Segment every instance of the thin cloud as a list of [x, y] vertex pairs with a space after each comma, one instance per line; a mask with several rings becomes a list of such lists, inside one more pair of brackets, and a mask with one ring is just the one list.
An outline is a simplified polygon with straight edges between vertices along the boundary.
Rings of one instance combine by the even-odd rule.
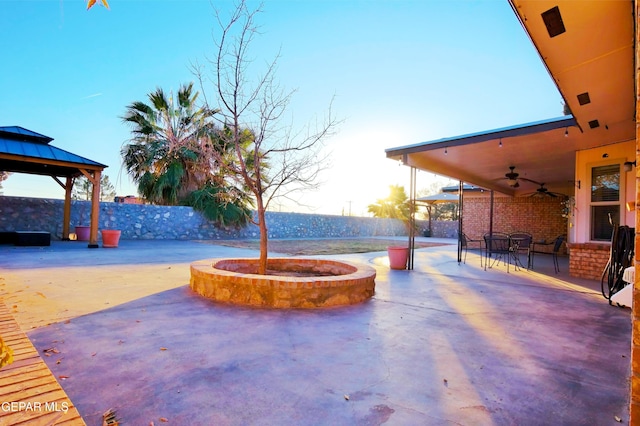
[[89, 95], [85, 97], [81, 98], [83, 100], [93, 98], [100, 96], [102, 96], [102, 93], [94, 93], [96, 94]]

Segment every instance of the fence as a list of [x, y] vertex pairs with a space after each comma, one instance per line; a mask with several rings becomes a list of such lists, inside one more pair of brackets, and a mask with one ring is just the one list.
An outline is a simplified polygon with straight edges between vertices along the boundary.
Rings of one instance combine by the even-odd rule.
[[[226, 229], [218, 227], [204, 218], [200, 213], [187, 206], [163, 206], [106, 202], [100, 202], [99, 229], [121, 229], [123, 239], [175, 239], [186, 240], [209, 239], [257, 239], [260, 231], [256, 225], [250, 225], [241, 229]], [[267, 212], [267, 222], [270, 238], [278, 239], [293, 238], [336, 238], [407, 235], [407, 229], [402, 221], [394, 219], [274, 212]], [[64, 200], [0, 196], [0, 231], [33, 230], [50, 232], [53, 240], [61, 239]], [[71, 232], [75, 225], [89, 225], [91, 205], [89, 201], [73, 201], [71, 207]], [[457, 222], [442, 222], [434, 221], [432, 225], [432, 237], [456, 237]], [[418, 235], [422, 235], [422, 230], [428, 228], [428, 222], [418, 221], [419, 230]]]

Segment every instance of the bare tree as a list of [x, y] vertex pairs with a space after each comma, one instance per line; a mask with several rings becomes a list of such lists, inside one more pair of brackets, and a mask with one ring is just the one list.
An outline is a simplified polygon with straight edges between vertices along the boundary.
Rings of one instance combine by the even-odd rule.
[[256, 204], [256, 216], [252, 220], [260, 229], [260, 257], [258, 273], [265, 274], [267, 269], [268, 231], [265, 214], [271, 202], [277, 197], [292, 198], [293, 192], [317, 187], [319, 174], [325, 165], [326, 156], [322, 154], [323, 140], [332, 135], [338, 123], [332, 115], [330, 105], [325, 117], [297, 132], [293, 132], [293, 124], [284, 122], [284, 116], [294, 91], [286, 91], [276, 82], [275, 75], [279, 54], [270, 62], [266, 63], [262, 72], [256, 72], [253, 58], [249, 56], [249, 47], [259, 31], [254, 19], [263, 9], [250, 10], [244, 0], [240, 0], [226, 22], [218, 9], [215, 14], [220, 31], [219, 39], [214, 40], [216, 48], [214, 58], [207, 58], [207, 66], [196, 64], [192, 67], [199, 81], [207, 104], [207, 85], [212, 84], [221, 123], [220, 143], [231, 148], [233, 155], [228, 156], [218, 155], [215, 160], [231, 177], [253, 194]]

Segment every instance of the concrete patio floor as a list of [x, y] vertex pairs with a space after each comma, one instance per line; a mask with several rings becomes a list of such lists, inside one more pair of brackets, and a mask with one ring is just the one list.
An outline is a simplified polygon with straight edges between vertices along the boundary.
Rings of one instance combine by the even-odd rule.
[[322, 310], [268, 310], [219, 305], [195, 295], [189, 288], [189, 262], [205, 258], [257, 256], [257, 252], [185, 241], [121, 241], [119, 249], [86, 249], [86, 243], [56, 242], [45, 248], [0, 246], [0, 295], [40, 353], [54, 346], [59, 353], [44, 359], [56, 377], [68, 376], [60, 382], [88, 425], [101, 425], [103, 411], [114, 408], [124, 424], [227, 425], [245, 424], [346, 425], [360, 424], [431, 425], [599, 425], [628, 423], [631, 323], [629, 310], [610, 306], [599, 292], [599, 283], [568, 278], [566, 260], [561, 264], [562, 274], [554, 275], [550, 256], [536, 257], [536, 271], [507, 271], [502, 265], [483, 271], [478, 256], [470, 251], [465, 265], [457, 264], [455, 240], [441, 240], [452, 245], [417, 250], [414, 271], [389, 271], [384, 252], [327, 257], [368, 263], [378, 272], [375, 297], [362, 305]]

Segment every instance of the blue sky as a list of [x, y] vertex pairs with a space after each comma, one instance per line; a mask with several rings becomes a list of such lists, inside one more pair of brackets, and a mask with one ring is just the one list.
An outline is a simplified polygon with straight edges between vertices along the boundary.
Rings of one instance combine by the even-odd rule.
[[[390, 183], [409, 187], [409, 170], [385, 158], [386, 148], [562, 116], [561, 97], [506, 0], [470, 1], [455, 0], [367, 1], [341, 0], [267, 0], [258, 18], [263, 34], [252, 47], [257, 61], [270, 60], [280, 50], [277, 78], [285, 88], [296, 90], [289, 111], [295, 126], [301, 126], [325, 112], [333, 98], [333, 112], [343, 121], [338, 133], [326, 142], [332, 166], [323, 177], [324, 183], [318, 191], [305, 194], [299, 201], [305, 206], [275, 205], [275, 209], [334, 214], [366, 214], [366, 206], [387, 195]], [[3, 57], [0, 69], [0, 125], [18, 125], [54, 138], [55, 146], [108, 165], [106, 172], [120, 195], [135, 194], [135, 187], [121, 167], [120, 149], [130, 138], [130, 129], [120, 120], [127, 105], [161, 86], [167, 92], [195, 79], [189, 65], [212, 55], [216, 31], [212, 3], [223, 11], [232, 9], [231, 1], [185, 0], [110, 0], [110, 10], [97, 5], [88, 11], [83, 0], [0, 0], [0, 51]], [[13, 174], [4, 184], [4, 195], [63, 198], [64, 192], [51, 178]], [[448, 180], [425, 173], [418, 173], [418, 189]]]

